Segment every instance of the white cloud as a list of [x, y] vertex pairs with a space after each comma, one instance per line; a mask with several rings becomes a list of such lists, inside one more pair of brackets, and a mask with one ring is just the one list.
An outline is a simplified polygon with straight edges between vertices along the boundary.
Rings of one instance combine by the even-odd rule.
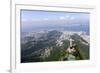
[[61, 20], [63, 20], [67, 18], [63, 16], [62, 16], [58, 18]]
[[71, 17], [67, 15], [67, 16], [64, 17], [69, 18]]
[[74, 17], [70, 17], [71, 20], [74, 20], [76, 18]]
[[67, 15], [68, 16], [60, 16], [59, 19], [62, 20], [67, 20], [71, 17]]
[[46, 18], [42, 19], [45, 20], [46, 20], [46, 21], [50, 19]]

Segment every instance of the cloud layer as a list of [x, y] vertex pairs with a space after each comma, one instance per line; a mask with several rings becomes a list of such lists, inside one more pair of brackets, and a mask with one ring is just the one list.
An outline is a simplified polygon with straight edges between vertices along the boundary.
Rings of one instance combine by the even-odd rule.
[[80, 13], [66, 12], [54, 12], [40, 11], [30, 11], [26, 10], [28, 11], [22, 10], [21, 13], [21, 25], [23, 30], [31, 27], [36, 27], [51, 26], [71, 26], [75, 25], [73, 26], [78, 25], [89, 25], [89, 13]]

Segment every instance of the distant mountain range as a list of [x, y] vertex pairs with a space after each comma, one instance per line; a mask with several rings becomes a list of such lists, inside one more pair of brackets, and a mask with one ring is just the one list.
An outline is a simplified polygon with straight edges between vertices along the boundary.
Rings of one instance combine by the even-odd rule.
[[[85, 40], [83, 36], [85, 35], [85, 36], [89, 37], [86, 32], [84, 33], [80, 32], [76, 32], [74, 30], [79, 30], [81, 29], [76, 29], [72, 28], [73, 30], [75, 32], [64, 31], [53, 30], [53, 29], [50, 31], [30, 32], [23, 33], [23, 36], [21, 36], [21, 61], [22, 63], [29, 62], [37, 62], [52, 61], [58, 61], [63, 60], [62, 58], [64, 57], [66, 52], [65, 52], [66, 50], [69, 46], [69, 42], [70, 42], [69, 40], [70, 38], [73, 39], [75, 44], [77, 44], [77, 45], [80, 49], [80, 50], [84, 57], [84, 61], [85, 59], [89, 59], [89, 45], [90, 43], [86, 40]], [[64, 30], [66, 30], [67, 27], [66, 26]]]
[[75, 24], [71, 25], [73, 24], [69, 25], [68, 24], [66, 25], [58, 25], [60, 26], [49, 24], [51, 25], [43, 26], [36, 26], [25, 28], [20, 29], [23, 31], [21, 32], [29, 32], [36, 31], [40, 30], [38, 31], [43, 30], [48, 30], [46, 31], [51, 30], [62, 30], [65, 31], [63, 30], [68, 31], [82, 31], [87, 33], [88, 35], [89, 33], [89, 25], [84, 24], [84, 25], [79, 24]]

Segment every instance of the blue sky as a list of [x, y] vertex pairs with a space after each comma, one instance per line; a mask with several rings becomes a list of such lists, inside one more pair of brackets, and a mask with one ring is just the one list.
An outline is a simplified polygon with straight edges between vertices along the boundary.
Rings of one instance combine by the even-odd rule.
[[89, 25], [89, 13], [81, 13], [67, 12], [55, 12], [45, 11], [41, 11], [27, 10], [21, 10], [21, 22], [22, 30], [27, 29], [31, 27], [31, 28], [34, 27], [32, 28], [38, 27], [49, 26], [47, 27], [52, 26], [72, 26], [75, 25], [73, 26], [78, 25]]

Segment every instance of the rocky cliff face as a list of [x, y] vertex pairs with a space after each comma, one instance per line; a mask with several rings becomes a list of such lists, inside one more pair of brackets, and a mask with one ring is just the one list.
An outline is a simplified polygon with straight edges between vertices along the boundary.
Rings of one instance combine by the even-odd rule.
[[89, 59], [89, 41], [88, 41], [84, 38], [87, 36], [84, 32], [84, 34], [81, 34], [81, 32], [64, 31], [52, 30], [50, 31], [43, 31], [37, 32], [23, 33], [25, 34], [21, 36], [21, 62], [34, 62], [49, 61], [57, 61], [61, 60], [62, 57], [66, 56], [66, 50], [70, 44], [69, 45], [70, 41], [70, 38], [74, 40], [73, 44], [74, 43], [78, 45], [78, 46], [81, 50], [81, 51], [85, 57], [84, 59]]

